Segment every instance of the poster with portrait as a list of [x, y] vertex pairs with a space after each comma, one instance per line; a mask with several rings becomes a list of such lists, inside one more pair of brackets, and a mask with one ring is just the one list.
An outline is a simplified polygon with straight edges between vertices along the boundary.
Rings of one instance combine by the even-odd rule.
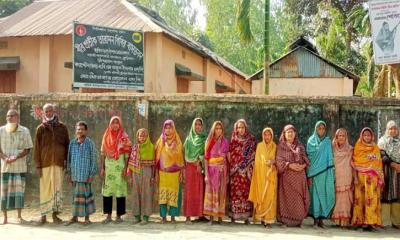
[[372, 35], [374, 54], [376, 64], [391, 64], [400, 63], [400, 0], [369, 0], [369, 14], [372, 30]]

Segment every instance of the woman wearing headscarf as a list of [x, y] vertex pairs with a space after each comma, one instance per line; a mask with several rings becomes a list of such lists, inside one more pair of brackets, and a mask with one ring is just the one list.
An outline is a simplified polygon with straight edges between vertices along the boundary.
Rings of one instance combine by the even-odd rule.
[[105, 178], [102, 186], [103, 204], [103, 211], [107, 216], [103, 223], [107, 223], [111, 222], [112, 207], [113, 197], [116, 197], [117, 203], [117, 213], [116, 222], [122, 222], [122, 217], [126, 212], [127, 183], [125, 179], [128, 157], [131, 150], [131, 143], [126, 132], [124, 130], [121, 118], [117, 116], [113, 116], [110, 121], [108, 126], [103, 136], [101, 148], [100, 167], [100, 175]]
[[306, 169], [309, 165], [309, 161], [306, 154], [304, 146], [299, 142], [296, 129], [293, 125], [286, 125], [280, 137], [277, 153], [276, 162], [278, 170], [278, 213], [280, 222], [285, 226], [298, 226], [300, 227], [303, 221], [307, 216], [310, 204], [309, 193], [307, 184]]
[[229, 164], [230, 168], [230, 191], [229, 189], [230, 197], [229, 212], [232, 222], [236, 220], [244, 220], [246, 225], [250, 223], [248, 219], [252, 214], [252, 203], [248, 200], [255, 156], [256, 144], [254, 136], [249, 132], [247, 124], [244, 119], [239, 119], [234, 125], [234, 130], [232, 134], [230, 145], [230, 160]]
[[185, 156], [185, 179], [183, 211], [184, 216], [186, 216], [186, 224], [192, 224], [190, 217], [192, 216], [196, 216], [200, 217], [203, 216], [204, 184], [204, 177], [203, 173], [204, 163], [204, 154], [206, 135], [203, 131], [203, 120], [200, 118], [196, 118], [193, 122], [189, 134], [186, 139], [184, 144]]
[[176, 130], [174, 122], [171, 120], [166, 120], [164, 123], [162, 133], [157, 142], [155, 147], [156, 157], [156, 163], [159, 170], [158, 172], [159, 176], [159, 196], [160, 214], [162, 218], [162, 223], [166, 223], [167, 211], [171, 217], [171, 222], [175, 224], [175, 217], [180, 215], [180, 211], [182, 199], [181, 195], [182, 170], [184, 166], [183, 151], [183, 145], [179, 136]]
[[131, 182], [133, 201], [133, 206], [134, 224], [141, 222], [143, 217], [143, 224], [148, 223], [149, 217], [153, 211], [154, 178], [155, 176], [155, 156], [154, 147], [150, 139], [148, 129], [142, 128], [136, 132], [136, 143], [132, 147], [131, 153], [128, 162], [127, 174], [131, 177]]
[[309, 213], [314, 219], [314, 227], [320, 227], [324, 229], [323, 220], [329, 217], [334, 206], [335, 202], [334, 173], [334, 168], [332, 148], [331, 140], [326, 134], [326, 123], [323, 121], [318, 121], [315, 126], [314, 133], [308, 140], [306, 150], [310, 164], [307, 170], [307, 175], [309, 183], [310, 201], [311, 199]]
[[361, 132], [359, 138], [355, 144], [353, 158], [353, 167], [356, 172], [355, 179], [354, 203], [353, 210], [352, 223], [354, 226], [363, 227], [369, 230], [375, 230], [382, 225], [381, 214], [381, 194], [384, 181], [381, 156], [379, 148], [375, 142], [374, 134], [372, 128], [364, 128]]
[[336, 132], [335, 136], [332, 142], [335, 170], [335, 186], [336, 200], [333, 212], [331, 218], [338, 226], [349, 226], [351, 219], [351, 212], [353, 201], [353, 169], [351, 165], [353, 153], [353, 147], [349, 144], [347, 132], [344, 128], [339, 128]]
[[213, 124], [205, 143], [205, 186], [204, 209], [204, 215], [210, 216], [210, 224], [213, 224], [214, 218], [218, 218], [218, 222], [221, 223], [222, 219], [225, 215], [226, 198], [227, 190], [227, 185], [229, 180], [228, 175], [228, 164], [229, 142], [224, 136], [224, 128], [221, 121], [215, 121]]
[[262, 141], [257, 145], [256, 152], [255, 161], [249, 195], [249, 201], [253, 202], [254, 209], [253, 214], [253, 222], [261, 221], [264, 226], [268, 227], [276, 221], [277, 201], [277, 183], [278, 185], [276, 162], [276, 153], [277, 147], [273, 139], [274, 134], [272, 128], [265, 128], [262, 133]]
[[399, 229], [400, 227], [400, 142], [398, 125], [393, 121], [388, 121], [386, 128], [385, 135], [380, 138], [378, 142], [378, 145], [381, 150], [382, 157], [383, 163], [383, 168], [385, 180], [384, 188], [382, 194], [382, 208], [390, 212], [390, 217], [392, 226]]

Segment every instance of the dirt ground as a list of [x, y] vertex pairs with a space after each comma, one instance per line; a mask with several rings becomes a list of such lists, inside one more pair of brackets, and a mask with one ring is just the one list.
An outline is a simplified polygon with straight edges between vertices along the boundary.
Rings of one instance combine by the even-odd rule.
[[[216, 225], [210, 226], [206, 223], [202, 222], [196, 222], [192, 225], [186, 225], [183, 218], [178, 218], [178, 223], [174, 224], [169, 223], [161, 225], [159, 216], [155, 215], [150, 218], [151, 223], [144, 225], [132, 225], [133, 217], [130, 213], [124, 216], [124, 222], [117, 224], [113, 222], [109, 224], [105, 225], [101, 223], [104, 217], [100, 211], [91, 217], [92, 224], [85, 226], [81, 224], [74, 224], [70, 226], [57, 225], [52, 223], [46, 224], [40, 227], [34, 226], [30, 223], [21, 225], [15, 224], [16, 218], [16, 212], [9, 212], [9, 224], [5, 225], [0, 225], [0, 239], [10, 239], [17, 240], [52, 239], [59, 240], [66, 239], [70, 240], [76, 238], [76, 240], [91, 239], [190, 239], [199, 239], [203, 240], [216, 239], [236, 239], [271, 239], [275, 240], [286, 239], [305, 239], [309, 240], [322, 239], [400, 239], [400, 231], [392, 228], [387, 228], [378, 232], [367, 232], [356, 230], [345, 230], [331, 226], [326, 229], [320, 229], [316, 230], [312, 228], [312, 220], [308, 219], [305, 221], [302, 228], [283, 228], [279, 225], [275, 225], [270, 229], [266, 229], [257, 224], [245, 225], [242, 223], [231, 224], [226, 218], [222, 225]], [[25, 220], [36, 220], [40, 214], [37, 210], [28, 208], [23, 210], [23, 216]], [[70, 210], [66, 208], [60, 216], [63, 220], [67, 221], [70, 217]]]

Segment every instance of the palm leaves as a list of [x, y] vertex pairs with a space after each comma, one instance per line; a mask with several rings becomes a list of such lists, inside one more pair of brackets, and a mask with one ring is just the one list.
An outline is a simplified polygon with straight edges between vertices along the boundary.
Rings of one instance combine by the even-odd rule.
[[253, 41], [254, 37], [251, 30], [250, 19], [250, 14], [251, 0], [237, 0], [238, 5], [237, 12], [237, 18], [236, 25], [241, 41], [247, 44]]
[[[241, 40], [243, 43], [248, 44], [253, 41], [254, 37], [251, 30], [250, 18], [251, 0], [237, 0], [237, 5], [238, 5], [236, 26]], [[265, 0], [265, 8], [264, 39], [264, 93], [267, 94], [269, 93], [269, 34], [269, 27], [270, 5], [270, 0]]]

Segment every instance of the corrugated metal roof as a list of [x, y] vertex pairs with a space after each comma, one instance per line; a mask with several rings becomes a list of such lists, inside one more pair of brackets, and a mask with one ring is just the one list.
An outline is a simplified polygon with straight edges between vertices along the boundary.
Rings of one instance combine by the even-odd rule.
[[[272, 63], [270, 65], [270, 77], [275, 78], [323, 78], [333, 78], [346, 76], [353, 80], [353, 92], [355, 92], [361, 78], [355, 74], [320, 56], [318, 53], [314, 52], [303, 46], [299, 46], [286, 54]], [[257, 80], [263, 78], [264, 69], [261, 69], [249, 77], [248, 80]]]
[[138, 14], [131, 14], [138, 10], [134, 7], [130, 8], [119, 0], [55, 0], [51, 1], [36, 1], [10, 16], [0, 24], [0, 37], [19, 36], [65, 35], [66, 34], [72, 34], [72, 21], [78, 21], [87, 24], [99, 25], [107, 27], [141, 30], [145, 32], [161, 32], [162, 29], [150, 21], [146, 21]]
[[298, 49], [298, 50], [287, 56], [280, 61], [270, 66], [270, 77], [275, 78], [318, 78], [316, 77], [325, 78], [331, 78], [344, 77], [345, 75], [337, 70], [335, 67], [322, 60], [315, 55], [310, 53], [307, 49], [302, 47]]
[[0, 37], [33, 36], [60, 35], [72, 34], [72, 22], [77, 21], [87, 24], [96, 25], [114, 28], [127, 29], [148, 32], [163, 32], [175, 41], [177, 41], [201, 55], [210, 59], [217, 64], [247, 79], [247, 75], [211, 51], [195, 41], [190, 39], [169, 26], [165, 22], [159, 15], [137, 4], [132, 4], [125, 0], [42, 0], [34, 2], [0, 22]]

